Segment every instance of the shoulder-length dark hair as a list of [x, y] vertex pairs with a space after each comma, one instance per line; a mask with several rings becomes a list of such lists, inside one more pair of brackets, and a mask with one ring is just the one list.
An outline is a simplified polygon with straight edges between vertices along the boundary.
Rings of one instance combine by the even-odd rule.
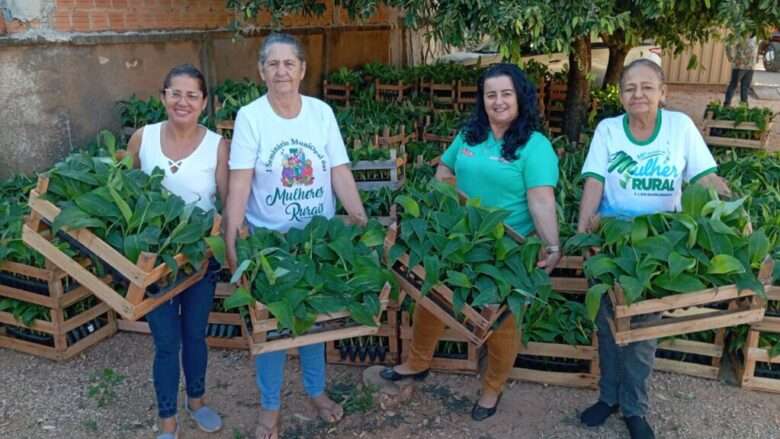
[[472, 146], [484, 142], [488, 137], [490, 126], [484, 103], [484, 84], [487, 79], [503, 76], [508, 76], [511, 80], [514, 87], [518, 105], [518, 116], [512, 123], [504, 135], [501, 155], [505, 160], [512, 161], [517, 159], [516, 151], [525, 145], [533, 133], [540, 125], [540, 119], [537, 106], [537, 98], [536, 87], [528, 80], [523, 72], [515, 64], [502, 63], [494, 65], [485, 71], [478, 80], [476, 102], [474, 111], [462, 129], [466, 142]]

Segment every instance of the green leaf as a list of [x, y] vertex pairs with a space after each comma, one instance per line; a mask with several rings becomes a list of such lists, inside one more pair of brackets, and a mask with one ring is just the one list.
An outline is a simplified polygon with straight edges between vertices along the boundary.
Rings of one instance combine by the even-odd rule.
[[63, 228], [74, 230], [83, 228], [96, 229], [100, 229], [104, 230], [106, 227], [104, 223], [98, 219], [92, 217], [77, 207], [72, 205], [70, 205], [62, 209], [62, 210], [55, 219], [52, 225], [52, 229], [56, 233]]
[[[294, 318], [292, 309], [287, 301], [284, 300], [266, 304], [269, 311], [278, 321], [277, 328], [280, 329], [289, 329], [294, 332], [295, 328]], [[296, 333], [295, 335], [301, 335]]]
[[456, 271], [448, 270], [446, 282], [449, 286], [454, 287], [459, 287], [467, 289], [471, 289], [472, 285], [468, 277], [464, 273]]
[[718, 254], [711, 259], [710, 264], [706, 273], [713, 274], [739, 274], [745, 272], [745, 268], [740, 261], [732, 256], [724, 254]]
[[749, 255], [751, 264], [761, 264], [769, 253], [770, 247], [769, 239], [763, 229], [761, 229], [751, 234], [749, 240]]
[[439, 283], [440, 271], [441, 265], [438, 257], [434, 255], [426, 255], [423, 260], [423, 263], [426, 275], [425, 279], [421, 287], [421, 293], [424, 295], [428, 293], [432, 287]]
[[630, 304], [637, 300], [641, 298], [645, 288], [641, 282], [636, 278], [631, 276], [621, 275], [619, 279], [620, 284], [623, 289], [627, 303]]
[[669, 256], [668, 262], [670, 269], [670, 277], [674, 278], [680, 274], [685, 271], [692, 270], [696, 265], [696, 260], [693, 258], [684, 257], [677, 252], [672, 252]]
[[417, 202], [409, 196], [405, 195], [400, 195], [395, 198], [395, 202], [401, 205], [406, 213], [415, 218], [420, 218], [420, 208]]
[[236, 269], [231, 278], [229, 283], [238, 283], [245, 272], [251, 265], [252, 261], [247, 259], [242, 261]]
[[602, 296], [609, 291], [611, 285], [603, 284], [596, 284], [589, 288], [586, 294], [585, 305], [588, 318], [592, 321], [595, 321], [597, 315], [600, 307]]
[[223, 305], [226, 310], [237, 308], [245, 306], [254, 305], [255, 300], [246, 288], [241, 287], [236, 289], [230, 296], [225, 299]]
[[208, 236], [210, 237], [203, 238], [213, 254], [215, 259], [220, 263], [221, 267], [226, 267], [226, 247], [224, 239], [220, 236]]
[[668, 274], [664, 274], [656, 277], [654, 280], [655, 285], [661, 288], [677, 293], [685, 293], [698, 291], [706, 289], [706, 285], [697, 278], [688, 274], [683, 273], [673, 277]]
[[113, 199], [115, 204], [119, 209], [125, 221], [125, 224], [129, 224], [132, 218], [133, 213], [127, 202], [122, 198], [115, 188], [111, 185], [109, 185], [108, 188], [110, 194]]

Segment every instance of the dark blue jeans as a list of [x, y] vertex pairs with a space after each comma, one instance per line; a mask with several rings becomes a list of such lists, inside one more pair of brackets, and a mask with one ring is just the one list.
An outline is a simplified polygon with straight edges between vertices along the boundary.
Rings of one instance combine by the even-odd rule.
[[203, 279], [169, 301], [161, 305], [147, 315], [155, 346], [155, 353], [153, 369], [153, 377], [157, 400], [159, 418], [166, 418], [175, 416], [177, 412], [180, 369], [184, 370], [187, 396], [194, 399], [202, 397], [205, 393], [205, 379], [208, 356], [208, 349], [206, 343], [206, 330], [209, 314], [212, 308], [216, 284], [217, 274], [211, 263], [209, 269]]

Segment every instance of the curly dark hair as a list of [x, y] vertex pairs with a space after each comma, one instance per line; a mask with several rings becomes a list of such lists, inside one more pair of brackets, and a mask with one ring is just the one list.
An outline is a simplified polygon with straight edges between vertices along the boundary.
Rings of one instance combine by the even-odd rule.
[[484, 86], [487, 79], [503, 76], [508, 76], [513, 83], [518, 103], [518, 116], [512, 123], [504, 135], [501, 156], [508, 161], [513, 161], [517, 159], [517, 150], [525, 145], [533, 133], [540, 125], [540, 119], [537, 104], [537, 97], [536, 88], [533, 83], [529, 81], [523, 72], [515, 64], [501, 63], [492, 66], [483, 73], [479, 79], [478, 83], [475, 109], [462, 129], [465, 140], [471, 147], [485, 141], [491, 128], [485, 108], [484, 97]]

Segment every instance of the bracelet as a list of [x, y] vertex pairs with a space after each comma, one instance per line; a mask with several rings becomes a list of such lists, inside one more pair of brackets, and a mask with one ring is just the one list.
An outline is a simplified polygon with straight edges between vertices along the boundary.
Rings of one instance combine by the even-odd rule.
[[560, 253], [560, 247], [557, 245], [552, 245], [545, 247], [545, 249], [548, 253]]

